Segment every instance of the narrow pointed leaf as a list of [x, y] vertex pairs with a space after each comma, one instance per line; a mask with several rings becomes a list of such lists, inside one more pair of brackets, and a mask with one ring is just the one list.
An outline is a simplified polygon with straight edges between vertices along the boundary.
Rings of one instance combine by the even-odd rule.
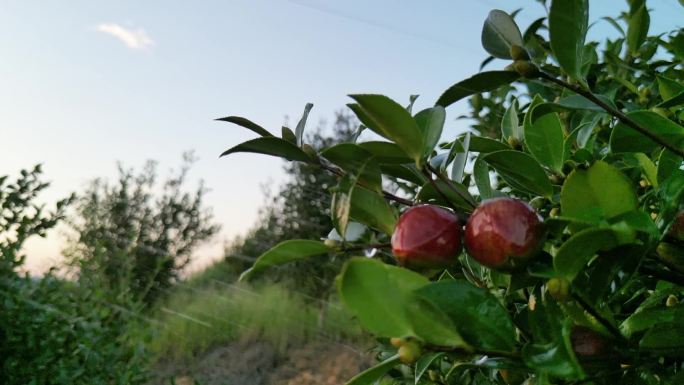
[[576, 80], [582, 80], [581, 70], [583, 62], [583, 56], [585, 39], [588, 28], [588, 13], [589, 9], [588, 0], [552, 0], [549, 15], [549, 25], [550, 45], [558, 62], [563, 70]]
[[435, 105], [446, 107], [464, 98], [477, 93], [492, 91], [502, 86], [507, 85], [517, 80], [520, 76], [517, 72], [509, 71], [490, 71], [479, 73], [469, 78], [455, 84], [445, 91], [440, 97]]
[[303, 135], [309, 113], [314, 105], [310, 103], [306, 103], [303, 114], [295, 129], [295, 133], [297, 140], [297, 145], [300, 146], [303, 144]]
[[[627, 114], [630, 118], [662, 139], [677, 146], [684, 147], [684, 128], [673, 121], [662, 116], [655, 112], [646, 110], [640, 110], [631, 112]], [[610, 147], [612, 152], [638, 152], [649, 153], [661, 146], [657, 143], [630, 127], [620, 122], [613, 129], [610, 139]]]
[[522, 136], [519, 127], [519, 123], [517, 105], [517, 100], [514, 99], [510, 106], [506, 110], [502, 119], [501, 126], [501, 130], [503, 139], [506, 140], [510, 137], [520, 140], [522, 140]]
[[647, 9], [645, 0], [634, 0], [632, 3], [632, 9], [630, 13], [628, 21], [627, 44], [629, 50], [632, 54], [636, 53], [645, 41], [648, 34], [648, 30], [650, 25], [650, 17]]
[[248, 129], [264, 137], [274, 136], [264, 128], [257, 124], [243, 117], [235, 116], [230, 116], [216, 119], [218, 121], [223, 121], [230, 122]]
[[399, 355], [395, 355], [382, 362], [358, 374], [348, 381], [345, 385], [373, 385], [394, 367], [400, 364]]
[[[463, 175], [464, 171], [468, 158], [468, 153], [470, 145], [470, 140], [471, 136], [470, 133], [466, 133], [462, 140], [462, 142], [458, 139], [456, 140], [460, 142], [462, 151], [455, 153], [453, 161], [451, 175], [451, 179], [459, 183], [463, 182]], [[454, 150], [453, 146], [451, 151], [455, 151]]]
[[423, 145], [422, 154], [423, 158], [427, 158], [432, 152], [434, 148], [437, 144], [441, 136], [446, 117], [446, 112], [444, 108], [440, 106], [436, 106], [436, 107], [425, 109], [416, 114], [414, 118], [423, 136]]
[[530, 125], [525, 126], [524, 136], [527, 147], [530, 153], [542, 164], [557, 172], [561, 172], [563, 164], [564, 142], [564, 135], [562, 125], [559, 117], [557, 113], [553, 112], [540, 117]]
[[482, 158], [493, 168], [494, 168], [509, 185], [517, 190], [542, 196], [550, 197], [553, 192], [553, 188], [546, 174], [539, 164], [530, 156], [520, 151], [508, 150], [489, 153]]
[[330, 250], [323, 242], [311, 240], [289, 240], [280, 243], [259, 256], [252, 267], [241, 274], [240, 280], [245, 280], [254, 274], [273, 266], [277, 266], [314, 256], [327, 254]]
[[286, 140], [276, 137], [270, 136], [250, 140], [237, 145], [227, 150], [220, 155], [220, 157], [228, 155], [233, 153], [244, 152], [256, 153], [280, 157], [288, 160], [295, 161], [309, 162], [312, 160], [309, 155], [294, 144]]

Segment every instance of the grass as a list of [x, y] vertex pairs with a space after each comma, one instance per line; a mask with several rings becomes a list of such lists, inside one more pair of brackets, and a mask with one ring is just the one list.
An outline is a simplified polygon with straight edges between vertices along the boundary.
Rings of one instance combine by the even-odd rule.
[[158, 329], [150, 343], [150, 348], [158, 358], [175, 360], [190, 359], [212, 347], [238, 340], [256, 340], [269, 342], [283, 353], [289, 344], [328, 339], [351, 342], [360, 340], [364, 338], [359, 326], [341, 306], [334, 302], [316, 301], [288, 290], [278, 284], [269, 284], [255, 289], [245, 286], [216, 284], [200, 288], [186, 287], [175, 292], [164, 305], [160, 306], [157, 317], [164, 325]]

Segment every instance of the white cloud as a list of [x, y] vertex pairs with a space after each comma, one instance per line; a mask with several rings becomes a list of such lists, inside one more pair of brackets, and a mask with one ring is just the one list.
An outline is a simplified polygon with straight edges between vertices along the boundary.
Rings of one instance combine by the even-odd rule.
[[154, 42], [144, 30], [139, 28], [134, 30], [133, 29], [129, 29], [115, 23], [103, 23], [96, 27], [97, 31], [108, 34], [118, 39], [131, 49], [140, 50], [145, 50], [154, 44]]

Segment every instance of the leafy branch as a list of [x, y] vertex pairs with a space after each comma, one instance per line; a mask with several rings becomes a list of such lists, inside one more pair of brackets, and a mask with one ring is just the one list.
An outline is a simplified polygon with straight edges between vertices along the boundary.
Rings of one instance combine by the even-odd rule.
[[572, 91], [584, 97], [600, 107], [618, 119], [626, 125], [635, 130], [683, 158], [684, 158], [684, 148], [679, 147], [675, 144], [669, 142], [655, 134], [647, 128], [642, 126], [618, 109], [604, 102], [593, 93], [577, 85], [569, 83], [563, 80], [552, 76], [542, 71], [538, 71], [538, 77]]

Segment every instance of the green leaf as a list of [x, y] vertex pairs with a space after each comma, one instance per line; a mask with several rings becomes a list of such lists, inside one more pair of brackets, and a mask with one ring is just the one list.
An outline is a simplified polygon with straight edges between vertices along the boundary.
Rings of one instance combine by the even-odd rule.
[[520, 76], [517, 72], [509, 71], [489, 71], [479, 73], [469, 78], [455, 84], [445, 91], [439, 98], [435, 105], [447, 107], [459, 100], [471, 95], [478, 93], [492, 91], [502, 86], [507, 85], [517, 80]]
[[367, 94], [365, 95], [350, 95], [358, 104], [363, 113], [361, 116], [357, 115], [362, 122], [366, 124], [362, 119], [370, 119], [368, 127], [377, 133], [393, 141], [413, 159], [417, 162], [420, 162], [424, 147], [424, 142], [421, 131], [413, 117], [400, 105], [386, 96]]
[[681, 357], [683, 353], [684, 343], [684, 328], [681, 324], [681, 317], [680, 322], [672, 324], [663, 324], [657, 325], [648, 331], [646, 333], [639, 343], [640, 349], [654, 351], [666, 356], [672, 356]]
[[588, 0], [552, 0], [549, 15], [549, 30], [550, 44], [556, 58], [561, 67], [565, 72], [576, 80], [581, 81], [583, 77], [581, 71], [583, 60], [584, 45], [588, 26]]
[[306, 103], [303, 114], [295, 129], [295, 133], [297, 141], [297, 145], [300, 146], [303, 144], [303, 135], [306, 123], [309, 113], [313, 106], [313, 103]]
[[414, 165], [405, 165], [389, 164], [381, 165], [382, 174], [386, 176], [406, 180], [404, 181], [410, 182], [419, 186], [423, 184], [426, 180], [425, 176], [418, 172]]
[[340, 234], [346, 234], [350, 216], [351, 204], [351, 193], [355, 185], [353, 184], [349, 175], [345, 175], [340, 181], [337, 187], [337, 191], [334, 192], [331, 201], [331, 219], [335, 229]]
[[415, 380], [413, 384], [418, 385], [421, 379], [427, 371], [433, 362], [440, 359], [446, 355], [442, 352], [433, 352], [435, 353], [424, 354], [416, 363], [414, 373]]
[[412, 110], [415, 102], [419, 96], [420, 95], [410, 95], [409, 98], [409, 103], [405, 109], [408, 111], [406, 112], [412, 113]]
[[[456, 182], [452, 182], [451, 186], [459, 190], [461, 194], [456, 192], [444, 182], [441, 180], [437, 180], [433, 182], [439, 188], [438, 192], [435, 188], [432, 183], [428, 182], [422, 186], [416, 198], [420, 202], [428, 203], [429, 202], [439, 204], [444, 206], [448, 206], [452, 205], [462, 209], [465, 211], [470, 212], [476, 203], [474, 199], [469, 193], [466, 187], [461, 184]], [[444, 194], [449, 201], [447, 202], [441, 194]]]
[[296, 145], [297, 141], [295, 133], [290, 129], [288, 127], [282, 126], [281, 131], [281, 138], [285, 140]]
[[423, 160], [431, 155], [434, 148], [437, 144], [441, 136], [446, 117], [446, 112], [444, 108], [440, 106], [436, 106], [436, 107], [425, 109], [417, 113], [414, 118], [422, 134], [424, 148], [423, 146], [422, 154]]
[[470, 141], [469, 151], [479, 153], [488, 153], [498, 151], [507, 150], [511, 150], [511, 147], [499, 141], [492, 139], [474, 135], [472, 135]]
[[218, 121], [223, 121], [230, 122], [248, 129], [264, 137], [274, 136], [264, 128], [257, 124], [245, 118], [237, 116], [230, 116], [216, 119]]
[[561, 214], [565, 217], [574, 218], [587, 222], [596, 223], [636, 209], [638, 204], [637, 196], [629, 179], [616, 168], [602, 161], [597, 161], [588, 170], [576, 169], [566, 178], [561, 191]]
[[428, 284], [428, 279], [421, 275], [406, 269], [388, 265], [376, 260], [369, 259], [353, 258], [346, 263], [338, 279], [340, 299], [359, 319], [364, 327], [378, 336], [403, 338], [416, 335], [406, 313], [406, 299], [413, 290]]
[[651, 159], [646, 155], [642, 153], [635, 153], [634, 155], [637, 160], [642, 168], [643, 173], [646, 178], [654, 187], [658, 187], [657, 170], [655, 165]]
[[553, 112], [540, 117], [531, 124], [524, 127], [525, 142], [530, 153], [542, 164], [558, 172], [562, 171], [564, 156], [564, 137], [563, 128], [559, 117], [557, 113]]
[[482, 200], [492, 198], [493, 195], [489, 173], [489, 168], [486, 162], [482, 159], [480, 154], [475, 161], [473, 168], [473, 176], [481, 198]]
[[324, 150], [321, 155], [347, 172], [357, 177], [358, 181], [365, 186], [378, 192], [382, 191], [382, 183], [380, 167], [373, 157], [371, 153], [360, 146], [352, 143], [340, 143]]
[[514, 351], [516, 340], [516, 333], [514, 325], [507, 312], [500, 304], [497, 298], [486, 290], [474, 286], [466, 281], [458, 280], [442, 280], [422, 287], [416, 290], [417, 294], [433, 304], [444, 312], [452, 321], [456, 328], [466, 341], [472, 346], [483, 349], [506, 351]]
[[623, 321], [620, 326], [620, 330], [625, 336], [629, 338], [635, 333], [647, 330], [660, 323], [674, 323], [677, 321], [684, 319], [684, 305], [679, 305], [674, 307], [660, 308], [662, 307], [646, 309], [645, 310], [636, 312]]
[[314, 256], [327, 254], [331, 251], [323, 242], [311, 240], [288, 240], [278, 244], [258, 257], [252, 267], [245, 271], [241, 274], [239, 280], [245, 280], [257, 273], [273, 266], [277, 266]]
[[586, 265], [599, 251], [612, 249], [630, 239], [625, 239], [612, 228], [603, 228], [593, 227], [580, 231], [567, 240], [558, 250], [553, 261], [556, 272], [571, 281], [578, 275]]
[[585, 375], [572, 350], [572, 345], [570, 339], [570, 334], [572, 323], [564, 314], [557, 304], [549, 296], [545, 296], [542, 301], [538, 301], [536, 307], [528, 312], [528, 322], [532, 335], [532, 341], [522, 347], [522, 358], [526, 365], [539, 374], [546, 374], [566, 378], [584, 378]]
[[678, 155], [667, 149], [663, 149], [660, 155], [658, 160], [657, 171], [657, 177], [658, 183], [662, 183], [666, 179], [682, 166], [682, 159]]
[[[449, 155], [454, 157], [451, 173], [451, 179], [460, 184], [463, 180], [463, 175], [466, 163], [467, 163], [471, 136], [470, 133], [466, 133], [462, 140], [462, 142], [458, 139], [455, 140]], [[457, 141], [459, 145], [458, 152], [457, 150], [456, 145]]]
[[678, 94], [658, 104], [657, 107], [664, 108], [669, 108], [678, 106], [684, 104], [684, 91], [683, 91]]
[[[629, 112], [627, 116], [662, 139], [675, 145], [684, 146], [684, 128], [671, 120], [664, 117], [652, 111], [642, 110]], [[649, 153], [661, 146], [637, 131], [621, 122], [619, 122], [613, 130], [610, 139], [610, 147], [612, 152], [638, 152]]]
[[340, 298], [344, 304], [359, 320], [366, 329], [377, 336], [402, 338], [413, 337], [431, 343], [447, 346], [467, 347], [444, 314], [429, 303], [414, 294], [414, 290], [426, 285], [430, 281], [422, 275], [406, 269], [385, 264], [376, 260], [365, 258], [353, 258], [346, 263], [337, 279]]
[[399, 356], [395, 355], [382, 362], [358, 374], [346, 383], [346, 385], [375, 385], [377, 380], [381, 379], [382, 377], [394, 367], [400, 363]]
[[381, 231], [387, 234], [392, 234], [397, 220], [395, 212], [381, 194], [370, 190], [356, 184], [352, 189], [350, 195], [350, 217], [363, 224]]
[[658, 86], [660, 95], [663, 101], [670, 99], [683, 92], [684, 92], [684, 85], [677, 81], [658, 75], [657, 78]]
[[630, 13], [628, 20], [627, 45], [630, 53], [635, 54], [643, 44], [647, 37], [650, 24], [650, 18], [645, 0], [633, 0]]
[[516, 45], [522, 48], [524, 45], [521, 33], [517, 25], [511, 16], [507, 13], [503, 11], [494, 9], [490, 12], [483, 26], [481, 37], [482, 44], [486, 51], [493, 56], [502, 59], [511, 59], [510, 50], [511, 46]]
[[546, 174], [539, 164], [530, 156], [522, 152], [511, 150], [488, 153], [482, 159], [498, 172], [501, 177], [512, 187], [518, 190], [547, 197], [550, 197], [553, 193], [553, 188]]
[[412, 159], [398, 146], [395, 143], [382, 141], [370, 141], [366, 142], [358, 143], [359, 146], [372, 154], [381, 165], [390, 164], [402, 164], [411, 163]]
[[[575, 94], [563, 98], [558, 101], [558, 105], [559, 105], [567, 109], [578, 110], [587, 110], [599, 112], [606, 112], [603, 108], [581, 95]], [[604, 95], [596, 94], [595, 96], [604, 103], [612, 107], [616, 108], [615, 104], [612, 99]]]
[[503, 139], [507, 141], [509, 137], [512, 137], [519, 140], [523, 140], [521, 129], [520, 131], [519, 123], [517, 105], [517, 100], [513, 100], [511, 104], [506, 110], [502, 119], [501, 126], [501, 130]]
[[268, 137], [263, 137], [250, 140], [237, 145], [223, 152], [220, 156], [221, 157], [234, 153], [242, 152], [257, 153], [279, 157], [293, 161], [311, 162], [312, 159], [309, 155], [294, 144], [286, 140], [271, 136]]

